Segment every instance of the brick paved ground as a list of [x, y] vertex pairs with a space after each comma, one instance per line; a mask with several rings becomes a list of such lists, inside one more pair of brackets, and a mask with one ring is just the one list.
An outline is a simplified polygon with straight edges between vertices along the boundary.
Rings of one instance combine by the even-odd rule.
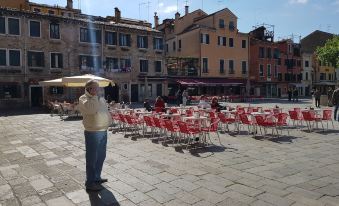
[[[84, 142], [81, 120], [64, 121], [46, 114], [29, 114], [0, 116], [0, 205], [47, 205], [52, 206], [83, 205], [134, 205], [145, 206], [168, 205], [227, 206], [249, 205], [256, 206], [276, 205], [281, 206], [287, 205], [302, 206], [339, 205], [339, 124], [335, 121], [335, 129], [328, 132], [319, 132], [309, 133], [295, 129], [290, 129], [290, 136], [285, 132], [283, 137], [275, 138], [254, 138], [244, 133], [237, 135], [221, 134], [222, 143], [227, 147], [215, 146], [189, 151], [164, 146], [145, 138], [132, 139], [124, 137], [122, 133], [109, 134], [108, 148], [103, 177], [109, 178], [109, 182], [104, 185], [106, 189], [98, 193], [86, 193], [83, 183], [85, 179]], [[307, 100], [297, 105], [303, 107], [310, 104]], [[270, 102], [262, 106], [272, 107], [276, 102]], [[285, 101], [283, 107], [290, 107]]]

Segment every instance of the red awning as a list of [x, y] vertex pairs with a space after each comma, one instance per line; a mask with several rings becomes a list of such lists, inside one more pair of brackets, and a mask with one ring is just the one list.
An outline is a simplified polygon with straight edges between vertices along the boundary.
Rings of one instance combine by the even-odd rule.
[[239, 86], [244, 85], [246, 84], [246, 80], [232, 79], [180, 79], [182, 80], [177, 80], [178, 83], [182, 85], [189, 86]]

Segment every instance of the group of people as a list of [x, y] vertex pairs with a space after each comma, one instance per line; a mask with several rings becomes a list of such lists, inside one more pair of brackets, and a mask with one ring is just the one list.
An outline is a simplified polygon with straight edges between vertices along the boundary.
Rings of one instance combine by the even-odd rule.
[[178, 107], [181, 104], [185, 106], [187, 105], [189, 98], [188, 92], [187, 89], [182, 89], [184, 90], [179, 89], [176, 93], [175, 95], [176, 97]]

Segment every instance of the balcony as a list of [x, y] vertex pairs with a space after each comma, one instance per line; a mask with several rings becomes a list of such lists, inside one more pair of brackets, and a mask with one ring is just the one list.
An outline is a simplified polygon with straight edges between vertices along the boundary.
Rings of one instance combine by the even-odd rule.
[[183, 68], [179, 69], [175, 68], [169, 68], [167, 69], [168, 75], [169, 76], [188, 76], [195, 77], [199, 76], [199, 72], [200, 73], [198, 69], [196, 68]]
[[169, 76], [194, 77], [200, 76], [199, 58], [184, 58], [168, 57], [167, 60], [167, 70], [168, 76]]

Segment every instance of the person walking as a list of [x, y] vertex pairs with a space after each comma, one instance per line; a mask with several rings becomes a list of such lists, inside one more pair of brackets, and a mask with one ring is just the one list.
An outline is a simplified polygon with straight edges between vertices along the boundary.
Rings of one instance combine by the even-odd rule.
[[328, 106], [331, 106], [329, 107], [333, 106], [332, 101], [333, 91], [331, 87], [330, 86], [327, 93], [328, 99]]
[[184, 89], [182, 93], [182, 101], [184, 106], [188, 105], [187, 104], [188, 97], [188, 93], [186, 89]]
[[316, 89], [314, 93], [315, 101], [315, 105], [316, 107], [320, 108], [320, 103], [321, 91], [320, 93], [319, 89]]
[[339, 117], [337, 115], [338, 110], [339, 106], [339, 86], [338, 88], [334, 90], [332, 97], [332, 101], [334, 108], [334, 119], [339, 121]]
[[108, 110], [108, 107], [104, 98], [98, 96], [99, 86], [98, 81], [94, 80], [89, 80], [85, 86], [85, 94], [79, 98], [79, 109], [82, 114], [83, 118], [82, 122], [84, 127], [85, 144], [86, 152], [86, 184], [85, 182], [86, 190], [97, 191], [104, 189], [101, 184], [108, 181], [106, 179], [101, 178], [101, 173], [104, 161], [106, 156], [107, 134], [107, 130], [112, 121], [111, 116]]
[[175, 96], [176, 96], [177, 105], [178, 107], [181, 103], [182, 105], [182, 93], [180, 89], [176, 92]]
[[288, 101], [291, 101], [292, 97], [292, 89], [290, 87], [288, 90]]
[[298, 89], [296, 86], [293, 91], [293, 102], [298, 102]]

